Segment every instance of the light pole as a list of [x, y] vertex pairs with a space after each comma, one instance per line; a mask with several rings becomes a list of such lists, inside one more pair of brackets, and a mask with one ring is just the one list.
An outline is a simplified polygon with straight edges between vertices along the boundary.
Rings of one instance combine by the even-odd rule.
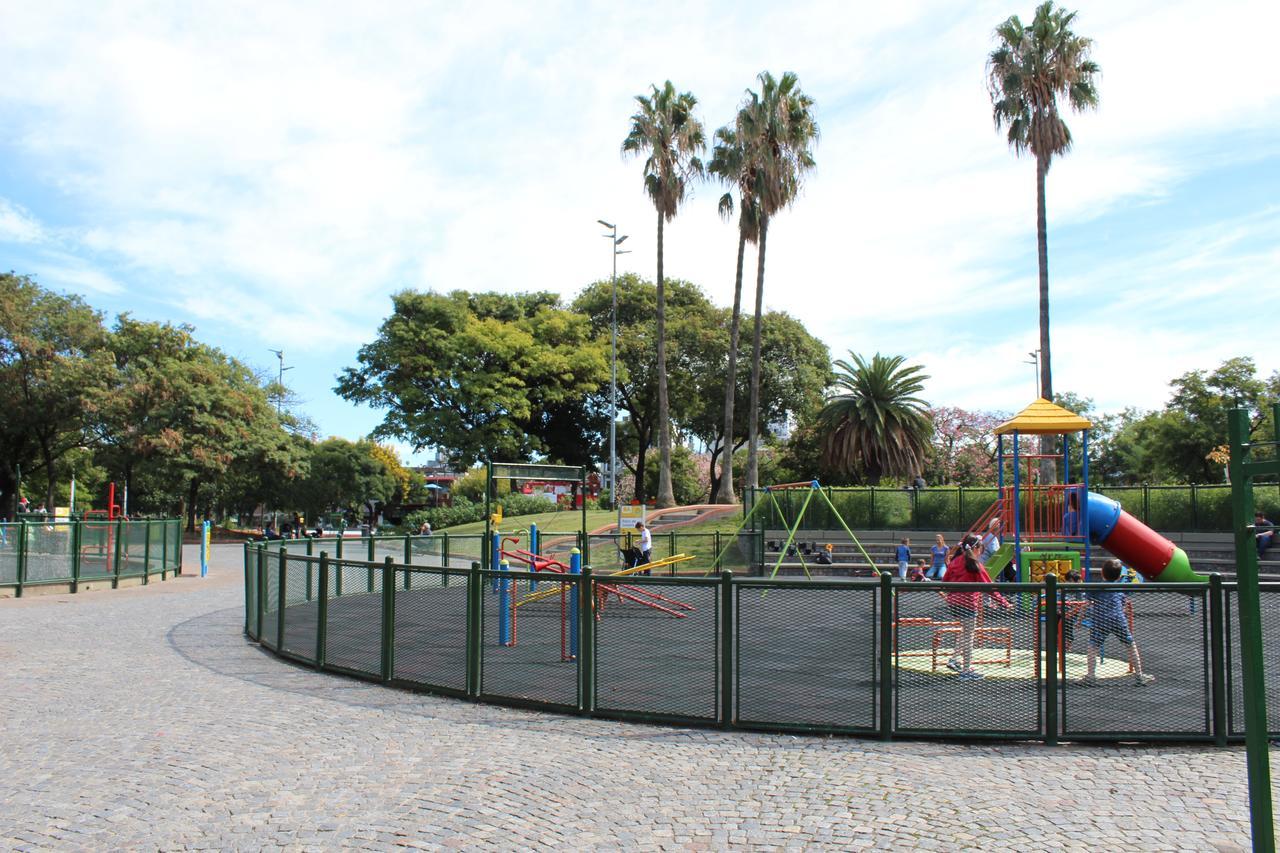
[[284, 395], [283, 376], [283, 372], [293, 368], [293, 366], [284, 366], [283, 350], [268, 349], [277, 356], [279, 362], [277, 407], [278, 417], [282, 415], [282, 404]]
[[612, 268], [611, 279], [611, 402], [610, 439], [610, 499], [615, 504], [616, 522], [616, 533], [621, 536], [621, 506], [618, 498], [617, 485], [616, 423], [617, 415], [617, 287], [616, 278], [617, 256], [629, 252], [618, 248], [627, 238], [627, 234], [618, 238], [616, 225], [598, 219], [599, 224], [611, 229], [611, 233], [603, 235], [611, 241]]
[[1035, 376], [1036, 398], [1039, 399], [1041, 395], [1040, 386], [1039, 356], [1040, 352], [1038, 348], [1028, 353], [1030, 359], [1023, 362], [1034, 365]]

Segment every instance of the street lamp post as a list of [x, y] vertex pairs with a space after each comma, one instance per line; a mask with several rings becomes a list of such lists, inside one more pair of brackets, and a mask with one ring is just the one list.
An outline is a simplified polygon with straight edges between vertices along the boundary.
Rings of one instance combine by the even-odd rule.
[[277, 408], [278, 416], [282, 416], [282, 405], [284, 393], [283, 378], [283, 372], [293, 368], [293, 366], [284, 366], [283, 351], [281, 350], [270, 349], [277, 357], [279, 362], [277, 398]]
[[1040, 351], [1037, 349], [1028, 353], [1030, 359], [1023, 362], [1034, 365], [1035, 376], [1036, 398], [1039, 399], [1041, 395], [1040, 382], [1039, 357]]
[[616, 522], [616, 532], [619, 536], [622, 532], [621, 517], [621, 506], [618, 498], [617, 485], [616, 423], [617, 415], [617, 287], [616, 278], [617, 256], [629, 252], [618, 248], [627, 238], [627, 234], [618, 238], [616, 225], [598, 219], [601, 225], [611, 229], [611, 233], [603, 235], [611, 240], [612, 267], [611, 280], [612, 295], [611, 300], [611, 387], [610, 454], [610, 499], [615, 504]]

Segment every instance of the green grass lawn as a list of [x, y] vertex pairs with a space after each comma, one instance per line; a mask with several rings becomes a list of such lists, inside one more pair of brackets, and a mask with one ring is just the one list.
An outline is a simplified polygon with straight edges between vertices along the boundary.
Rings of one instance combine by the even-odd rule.
[[[581, 511], [549, 511], [529, 515], [505, 517], [499, 529], [504, 531], [527, 530], [531, 523], [536, 523], [539, 529], [557, 533], [576, 532], [582, 523]], [[593, 530], [610, 523], [617, 517], [613, 510], [587, 510], [587, 530]], [[447, 532], [451, 535], [460, 534], [484, 534], [485, 526], [483, 520], [466, 524], [454, 526], [438, 532]]]

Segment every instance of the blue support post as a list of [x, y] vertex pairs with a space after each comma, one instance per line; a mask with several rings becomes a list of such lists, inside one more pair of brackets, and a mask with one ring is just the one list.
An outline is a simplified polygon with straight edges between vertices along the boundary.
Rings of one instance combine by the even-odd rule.
[[[498, 641], [500, 646], [511, 646], [511, 581], [505, 577], [498, 579], [495, 574], [495, 582], [498, 586]], [[508, 561], [504, 559], [497, 563], [498, 570], [505, 573], [510, 570]]]
[[1088, 465], [1089, 453], [1089, 430], [1085, 429], [1082, 436], [1082, 472], [1083, 486], [1079, 497], [1080, 529], [1083, 536], [1084, 548], [1083, 581], [1087, 583], [1090, 582], [1091, 551], [1091, 533], [1089, 526], [1088, 498], [1089, 494], [1089, 469]]
[[[492, 534], [489, 565], [497, 569], [500, 559], [500, 546], [501, 534], [495, 530]], [[493, 575], [491, 583], [491, 591], [496, 594], [499, 590], [499, 580], [497, 575]]]
[[[579, 654], [579, 601], [580, 595], [576, 584], [572, 589], [570, 595], [569, 614], [568, 618], [569, 624], [569, 653], [572, 658], [577, 659]], [[582, 571], [582, 563], [581, 552], [575, 547], [570, 554], [570, 574], [580, 576]]]
[[210, 521], [206, 520], [202, 523], [200, 545], [200, 577], [206, 577], [208, 570], [208, 563], [210, 544]]

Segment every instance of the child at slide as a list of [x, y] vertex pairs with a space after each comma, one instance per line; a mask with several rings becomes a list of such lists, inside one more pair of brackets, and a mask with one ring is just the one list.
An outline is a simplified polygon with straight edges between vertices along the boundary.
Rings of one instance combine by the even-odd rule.
[[913, 582], [920, 582], [925, 580], [928, 567], [925, 558], [920, 558], [915, 566], [909, 569], [908, 574], [908, 579]]
[[895, 552], [898, 568], [898, 575], [899, 579], [906, 580], [908, 565], [911, 559], [910, 548], [910, 539], [903, 537]]
[[935, 543], [930, 550], [932, 562], [927, 575], [927, 579], [941, 580], [946, 568], [948, 551], [944, 536], [938, 533], [935, 537]]
[[[1134, 670], [1134, 682], [1139, 685], [1145, 685], [1154, 681], [1155, 677], [1144, 672], [1138, 647], [1130, 631], [1124, 608], [1127, 596], [1120, 588], [1089, 592], [1091, 624], [1086, 675], [1079, 681], [1082, 686], [1097, 685], [1096, 663], [1102, 644], [1108, 636], [1113, 635], [1128, 648], [1128, 660]], [[1122, 565], [1118, 559], [1110, 559], [1103, 564], [1102, 573], [1104, 581], [1110, 584], [1116, 584], [1121, 577]]]
[[[982, 605], [983, 594], [988, 595], [1005, 609], [1011, 608], [1012, 604], [995, 589], [970, 592], [959, 590], [948, 590], [944, 595], [949, 613], [961, 626], [961, 633], [952, 655], [947, 662], [947, 667], [959, 674], [960, 680], [971, 681], [985, 677], [972, 667], [972, 654], [978, 613]], [[981, 561], [982, 543], [976, 536], [968, 535], [961, 542], [958, 553], [947, 566], [943, 581], [949, 583], [993, 583]]]

